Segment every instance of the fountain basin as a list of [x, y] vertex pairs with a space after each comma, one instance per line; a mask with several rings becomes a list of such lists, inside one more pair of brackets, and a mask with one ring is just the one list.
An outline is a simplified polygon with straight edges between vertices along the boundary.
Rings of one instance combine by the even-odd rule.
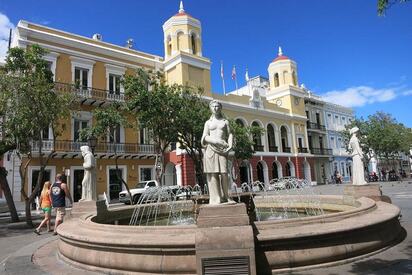
[[[339, 212], [318, 216], [313, 216], [284, 220], [255, 222], [255, 250], [257, 269], [257, 274], [265, 274], [304, 266], [331, 262], [354, 257], [375, 251], [390, 245], [399, 237], [401, 230], [398, 218], [400, 211], [398, 207], [384, 202], [376, 202], [367, 198], [360, 198], [351, 204], [344, 200], [342, 196], [313, 196], [313, 199], [318, 199], [323, 209]], [[131, 214], [134, 206], [130, 206], [97, 214], [89, 214], [69, 220], [57, 228], [60, 238], [58, 245], [59, 254], [62, 259], [81, 268], [103, 272], [123, 273], [132, 272], [143, 274], [196, 274], [196, 243], [195, 236], [198, 229], [197, 225], [159, 226], [133, 226], [102, 224], [97, 222], [111, 222]], [[308, 203], [297, 198], [293, 202], [297, 208]], [[258, 207], [268, 202], [264, 199], [255, 198], [255, 202]]]

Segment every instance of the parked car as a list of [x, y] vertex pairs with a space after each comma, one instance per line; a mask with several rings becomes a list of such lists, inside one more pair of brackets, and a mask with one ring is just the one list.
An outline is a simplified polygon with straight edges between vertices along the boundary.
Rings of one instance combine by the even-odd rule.
[[[133, 189], [129, 189], [132, 197], [132, 204], [136, 204], [141, 196], [145, 190], [151, 187], [156, 187], [160, 186], [159, 183], [155, 180], [151, 180], [147, 181], [144, 181], [137, 183], [135, 187]], [[119, 194], [119, 201], [126, 204], [130, 204], [130, 198], [128, 193], [126, 189], [125, 191], [121, 191]]]

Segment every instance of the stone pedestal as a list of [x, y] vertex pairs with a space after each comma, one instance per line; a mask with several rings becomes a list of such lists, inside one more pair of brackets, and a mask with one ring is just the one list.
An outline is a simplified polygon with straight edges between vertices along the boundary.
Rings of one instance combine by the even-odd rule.
[[197, 222], [198, 228], [195, 238], [197, 273], [202, 275], [207, 274], [249, 274], [256, 275], [255, 248], [253, 230], [248, 217], [245, 204], [241, 204], [212, 206], [206, 205], [200, 208]]
[[356, 185], [351, 184], [344, 187], [344, 200], [351, 202], [361, 197], [367, 197], [372, 199], [376, 201], [382, 201], [386, 202], [391, 203], [391, 201], [389, 197], [385, 196], [382, 195], [382, 192], [379, 184]]

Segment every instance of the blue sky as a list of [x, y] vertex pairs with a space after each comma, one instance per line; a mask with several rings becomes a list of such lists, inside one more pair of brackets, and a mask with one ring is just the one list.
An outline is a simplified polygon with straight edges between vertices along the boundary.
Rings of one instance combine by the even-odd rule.
[[[234, 90], [234, 84], [230, 76], [231, 67], [236, 64], [239, 86], [243, 85], [245, 70], [248, 66], [250, 76], [260, 75], [267, 76], [267, 66], [277, 54], [278, 46], [282, 46], [284, 54], [298, 62], [298, 81], [314, 92], [324, 96], [335, 103], [353, 107], [357, 116], [366, 116], [380, 110], [391, 113], [400, 122], [412, 127], [411, 105], [412, 99], [412, 2], [394, 5], [387, 13], [385, 17], [377, 17], [376, 0], [339, 0], [329, 1], [313, 0], [309, 1], [289, 0], [256, 0], [252, 1], [240, 0], [184, 0], [185, 11], [202, 21], [203, 55], [211, 59], [212, 63], [211, 75], [213, 91], [222, 94], [222, 86], [220, 76], [220, 60], [224, 61], [227, 90]], [[9, 27], [17, 24], [18, 20], [22, 19], [90, 37], [95, 33], [101, 33], [105, 41], [121, 45], [129, 38], [134, 38], [136, 49], [163, 56], [163, 41], [162, 24], [171, 16], [178, 11], [179, 0], [123, 1], [94, 0], [82, 1], [0, 0], [0, 51], [5, 48]]]

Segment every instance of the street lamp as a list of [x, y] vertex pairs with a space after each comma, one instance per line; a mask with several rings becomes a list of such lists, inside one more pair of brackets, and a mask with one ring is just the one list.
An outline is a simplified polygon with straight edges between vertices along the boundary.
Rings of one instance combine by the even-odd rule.
[[88, 141], [87, 139], [88, 143], [89, 148], [90, 147], [93, 154], [94, 156], [94, 151], [97, 145], [97, 138], [94, 136], [89, 136]]

